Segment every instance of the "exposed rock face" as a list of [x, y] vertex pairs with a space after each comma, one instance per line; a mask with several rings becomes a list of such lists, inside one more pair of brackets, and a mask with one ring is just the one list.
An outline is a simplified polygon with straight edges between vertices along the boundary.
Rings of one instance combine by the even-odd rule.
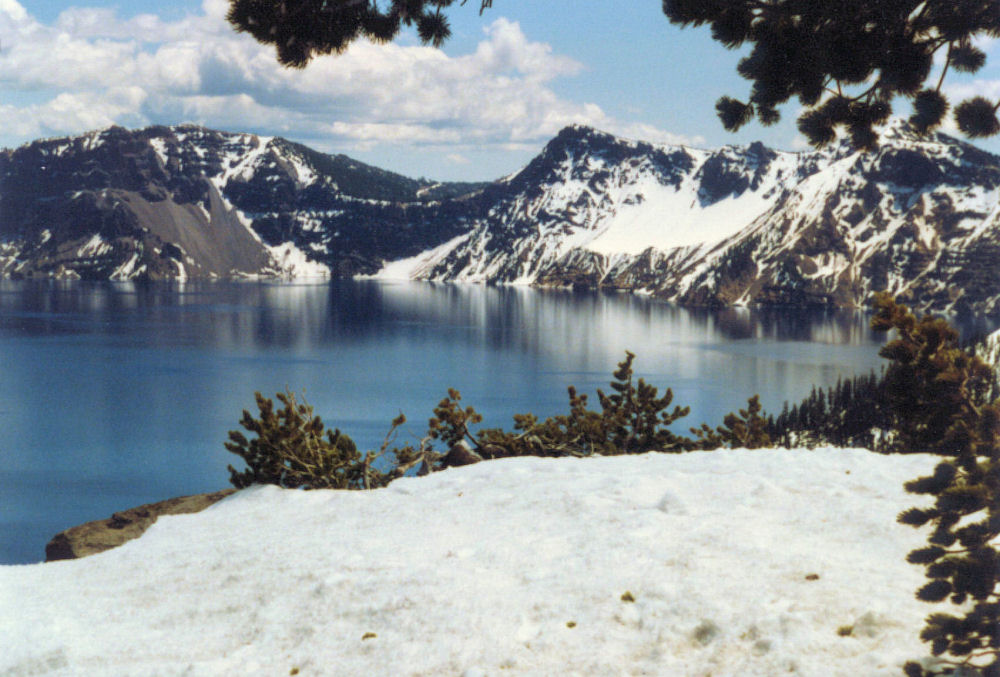
[[175, 498], [114, 513], [111, 518], [86, 523], [66, 530], [54, 536], [46, 546], [46, 561], [80, 558], [108, 550], [140, 536], [162, 515], [172, 515], [198, 512], [234, 493], [234, 488], [216, 492]]
[[344, 276], [376, 274], [384, 278], [619, 289], [642, 292], [685, 305], [814, 304], [864, 308], [876, 291], [888, 290], [921, 310], [1000, 313], [1000, 158], [939, 133], [920, 138], [902, 121], [887, 127], [879, 151], [863, 155], [844, 145], [803, 153], [777, 152], [758, 143], [710, 151], [624, 140], [579, 125], [564, 129], [521, 172], [489, 184], [437, 184], [409, 179], [339, 156], [326, 155], [278, 138], [218, 132], [190, 126], [156, 127], [130, 132], [118, 127], [74, 138], [40, 141], [0, 155], [0, 277], [46, 276], [115, 279], [325, 274]]
[[262, 276], [346, 275], [376, 271], [385, 259], [415, 254], [452, 236], [462, 228], [442, 219], [464, 203], [447, 199], [476, 189], [478, 184], [437, 184], [409, 179], [339, 156], [329, 156], [279, 138], [218, 132], [186, 125], [130, 131], [117, 127], [76, 137], [38, 141], [12, 151], [0, 151], [0, 276], [105, 279], [224, 278]]
[[483, 191], [492, 202], [468, 235], [411, 263], [410, 278], [444, 281], [501, 282], [636, 290], [686, 305], [783, 304], [865, 307], [876, 291], [887, 290], [922, 309], [1000, 313], [1000, 268], [994, 264], [1000, 251], [1000, 158], [941, 134], [918, 138], [905, 123], [895, 122], [885, 132], [880, 150], [866, 155], [843, 145], [806, 153], [776, 153], [759, 144], [708, 151], [654, 146], [620, 139], [579, 126], [565, 130], [522, 172]]
[[457, 467], [481, 462], [484, 459], [477, 453], [463, 440], [453, 445], [450, 449], [448, 453], [443, 456], [441, 463], [443, 467]]

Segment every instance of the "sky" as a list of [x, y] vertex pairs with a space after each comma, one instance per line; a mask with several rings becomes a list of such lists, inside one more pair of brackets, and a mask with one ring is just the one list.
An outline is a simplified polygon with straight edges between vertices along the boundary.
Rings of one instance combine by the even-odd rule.
[[[0, 147], [13, 148], [37, 138], [76, 134], [117, 124], [133, 129], [152, 124], [198, 123], [216, 129], [282, 136], [330, 153], [341, 153], [409, 176], [445, 180], [489, 180], [519, 170], [566, 124], [587, 124], [620, 136], [654, 142], [709, 147], [760, 140], [777, 149], [801, 150], [807, 147], [794, 125], [798, 104], [785, 105], [782, 123], [767, 129], [754, 122], [736, 135], [723, 130], [714, 112], [715, 101], [725, 94], [745, 99], [749, 85], [734, 72], [741, 54], [713, 42], [706, 28], [680, 30], [664, 18], [659, 0], [545, 0], [498, 0], [480, 16], [476, 0], [450, 9], [453, 36], [443, 50], [421, 46], [411, 31], [387, 46], [356, 42], [344, 55], [317, 58], [304, 70], [283, 69], [271, 49], [233, 31], [225, 20], [227, 0], [121, 1], [101, 0], [0, 0]], [[974, 93], [1000, 98], [1000, 40], [984, 44], [991, 58], [976, 76], [949, 77], [947, 91], [959, 99]], [[976, 145], [1000, 154], [1000, 140], [994, 139]]]

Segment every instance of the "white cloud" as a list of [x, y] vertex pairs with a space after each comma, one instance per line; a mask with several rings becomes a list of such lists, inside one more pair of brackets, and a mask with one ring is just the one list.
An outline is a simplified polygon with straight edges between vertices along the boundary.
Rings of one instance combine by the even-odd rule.
[[168, 29], [155, 15], [145, 14], [137, 16], [127, 21], [120, 21], [113, 10], [105, 8], [71, 8], [61, 13], [52, 28], [56, 31], [70, 35], [78, 39], [97, 38], [108, 38], [122, 40], [139, 40], [153, 42], [160, 40]]
[[540, 43], [530, 43], [522, 32], [519, 25], [502, 18], [495, 21], [485, 29], [488, 40], [480, 43], [474, 55], [466, 59], [475, 62], [480, 70], [496, 73], [512, 70], [520, 73], [532, 79], [549, 80], [557, 76], [576, 74], [582, 69], [582, 65], [566, 57], [554, 55], [549, 45]]
[[28, 15], [24, 7], [15, 0], [0, 0], [0, 20], [5, 20], [11, 23], [19, 23], [24, 22], [28, 19]]
[[995, 100], [1000, 99], [1000, 79], [995, 80], [977, 79], [969, 82], [947, 85], [943, 88], [945, 93], [950, 99], [953, 105], [956, 105], [963, 100], [971, 97], [980, 96]]
[[516, 23], [500, 18], [485, 27], [484, 37], [473, 52], [455, 57], [429, 47], [356, 43], [343, 55], [317, 58], [304, 71], [280, 68], [271, 49], [233, 31], [225, 21], [227, 0], [204, 0], [201, 14], [168, 23], [149, 13], [123, 20], [110, 9], [74, 8], [63, 12], [51, 25], [39, 22], [14, 0], [0, 0], [0, 84], [0, 104], [7, 120], [20, 120], [0, 130], [0, 143], [13, 146], [36, 135], [71, 134], [114, 123], [130, 125], [191, 121], [222, 129], [252, 129], [304, 139], [322, 139], [322, 146], [375, 147], [381, 145], [437, 148], [456, 156], [468, 148], [479, 150], [535, 147], [571, 122], [587, 124], [627, 136], [673, 143], [699, 143], [647, 125], [626, 123], [608, 116], [595, 104], [569, 100], [554, 93], [552, 81], [579, 73], [583, 65], [553, 51], [549, 45], [531, 41]]
[[19, 107], [0, 104], [0, 115], [4, 120], [4, 132], [26, 138], [48, 137], [64, 134], [67, 127], [77, 130], [104, 128], [113, 124], [133, 125], [143, 123], [133, 112], [141, 106], [147, 95], [142, 89], [133, 87], [111, 88], [99, 96], [89, 92], [75, 93], [61, 93], [44, 103]]

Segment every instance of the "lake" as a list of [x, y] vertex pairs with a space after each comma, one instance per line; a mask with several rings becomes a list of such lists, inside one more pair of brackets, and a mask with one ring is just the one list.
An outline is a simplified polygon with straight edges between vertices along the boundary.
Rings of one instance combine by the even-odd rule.
[[377, 448], [395, 416], [404, 411], [408, 418], [401, 440], [420, 438], [435, 404], [454, 386], [484, 417], [487, 426], [510, 428], [512, 414], [532, 411], [543, 417], [565, 411], [567, 385], [589, 394], [606, 385], [626, 350], [634, 351], [636, 373], [657, 386], [673, 388], [676, 403], [692, 407], [679, 431], [706, 421], [714, 425], [756, 392], [769, 412], [807, 395], [814, 384], [825, 385], [881, 366], [876, 350], [882, 338], [869, 331], [865, 313], [779, 309], [689, 310], [634, 295], [377, 281], [335, 281], [327, 283], [166, 283], [160, 284], [0, 281], [0, 564], [42, 560], [47, 539], [64, 528], [147, 502], [228, 487], [227, 465], [241, 460], [223, 448], [228, 430], [237, 429], [241, 410], [253, 408], [254, 390], [272, 396], [286, 387], [304, 394], [326, 423], [352, 436], [360, 449]]

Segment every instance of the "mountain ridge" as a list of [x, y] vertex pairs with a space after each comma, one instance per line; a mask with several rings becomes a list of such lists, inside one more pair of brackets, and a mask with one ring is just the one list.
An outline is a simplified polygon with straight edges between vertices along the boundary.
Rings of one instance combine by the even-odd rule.
[[212, 278], [323, 275], [613, 289], [644, 293], [685, 305], [811, 304], [864, 307], [875, 291], [886, 289], [922, 309], [1000, 313], [1000, 182], [1000, 158], [941, 133], [918, 138], [904, 121], [887, 125], [878, 151], [862, 155], [841, 141], [819, 151], [776, 151], [757, 143], [711, 150], [624, 139], [579, 124], [562, 129], [522, 170], [489, 183], [438, 183], [394, 174], [341, 155], [327, 155], [279, 137], [222, 132], [189, 125], [128, 130], [116, 127], [79, 136], [38, 141], [0, 154], [0, 275], [7, 277], [80, 277], [92, 279]]
[[[630, 169], [619, 161], [609, 168], [603, 159], [635, 144], [617, 143], [615, 148], [568, 159], [575, 169], [589, 168], [567, 179], [513, 199], [525, 217], [547, 199], [558, 197], [575, 207], [564, 211], [557, 224], [578, 226], [567, 238], [517, 232], [508, 261], [517, 260], [514, 274], [494, 257], [474, 256], [519, 220], [510, 214], [500, 226], [483, 223], [451, 253], [438, 251], [436, 262], [422, 261], [414, 276], [423, 279], [563, 284], [645, 292], [684, 305], [811, 304], [865, 307], [874, 292], [884, 288], [925, 309], [996, 312], [1000, 280], [991, 270], [996, 253], [999, 158], [940, 134], [919, 139], [901, 122], [887, 128], [881, 150], [863, 156], [842, 143], [820, 151], [791, 153], [750, 146], [727, 146], [715, 151], [673, 148], [686, 156], [672, 167], [688, 175], [665, 194], [658, 214], [654, 208], [656, 184], [671, 185], [669, 178], [645, 172], [646, 185], [632, 194], [610, 191], [608, 183], [636, 187], [638, 178], [621, 179]], [[613, 246], [613, 235], [635, 230], [640, 216], [664, 238], [655, 244], [639, 236], [631, 241], [652, 245], [628, 250]], [[576, 207], [618, 201], [606, 214], [591, 215], [587, 223], [573, 223]], [[575, 235], [574, 251], [546, 251], [546, 244], [562, 244]], [[593, 182], [605, 184], [594, 201]], [[630, 215], [630, 207], [645, 200], [642, 209]], [[864, 245], [874, 237], [883, 247]], [[677, 204], [678, 195], [687, 199], [687, 206]], [[711, 214], [729, 206], [730, 214]], [[524, 266], [533, 256], [539, 266]]]

